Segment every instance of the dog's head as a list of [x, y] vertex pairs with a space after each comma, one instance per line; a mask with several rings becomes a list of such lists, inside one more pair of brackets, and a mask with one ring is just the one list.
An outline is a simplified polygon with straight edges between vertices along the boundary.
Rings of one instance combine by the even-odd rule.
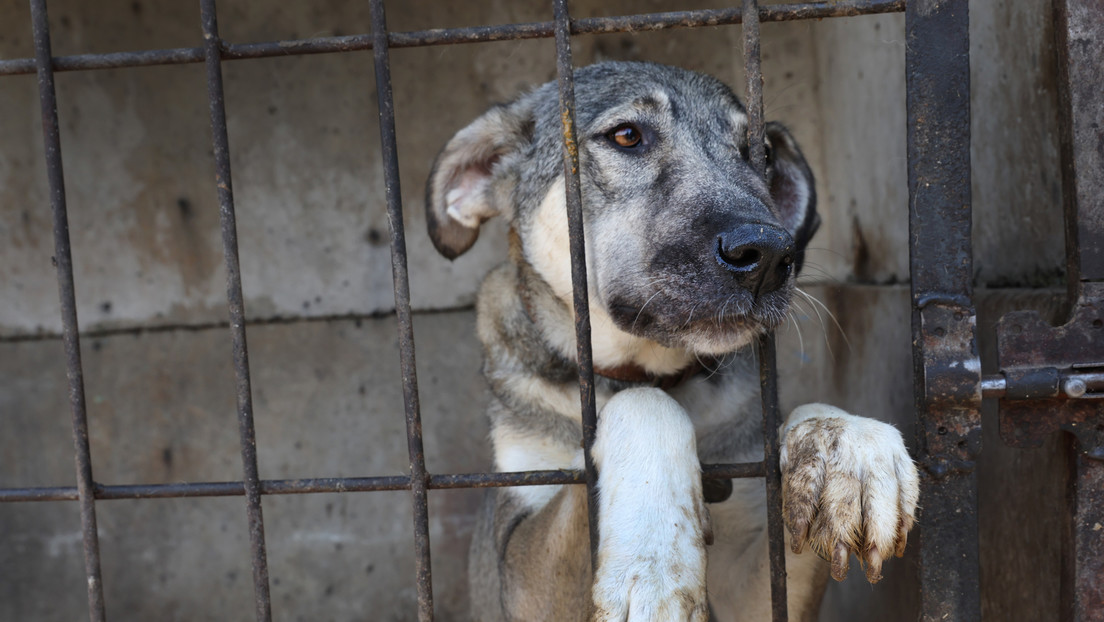
[[[755, 334], [778, 325], [784, 317], [805, 246], [817, 227], [813, 174], [791, 136], [779, 123], [766, 125], [768, 168], [765, 180], [749, 165], [745, 109], [729, 88], [712, 77], [656, 64], [615, 62], [590, 66], [575, 71], [576, 121], [592, 309], [606, 313], [619, 330], [669, 346], [704, 354], [727, 353], [747, 343]], [[496, 215], [508, 218], [521, 241], [522, 258], [563, 300], [570, 300], [571, 289], [564, 194], [562, 146], [563, 128], [554, 82], [489, 111], [456, 134], [438, 157], [427, 186], [427, 217], [431, 237], [439, 252], [453, 259], [475, 243], [481, 223]]]

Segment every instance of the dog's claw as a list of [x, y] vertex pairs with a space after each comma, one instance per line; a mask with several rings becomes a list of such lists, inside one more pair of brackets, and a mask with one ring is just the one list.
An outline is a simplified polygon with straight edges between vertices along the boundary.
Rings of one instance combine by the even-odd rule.
[[874, 584], [880, 581], [882, 577], [882, 567], [883, 557], [876, 545], [872, 545], [870, 549], [866, 552], [865, 559], [865, 571], [868, 582]]
[[908, 532], [911, 528], [914, 522], [911, 516], [904, 514], [900, 517], [898, 532], [894, 554], [898, 558], [903, 557], [907, 544]]
[[809, 524], [807, 520], [802, 519], [794, 522], [790, 527], [791, 537], [791, 549], [794, 554], [801, 554], [808, 534]]
[[840, 542], [836, 544], [832, 557], [831, 564], [831, 575], [837, 581], [843, 581], [848, 573], [850, 552], [847, 546], [844, 543]]

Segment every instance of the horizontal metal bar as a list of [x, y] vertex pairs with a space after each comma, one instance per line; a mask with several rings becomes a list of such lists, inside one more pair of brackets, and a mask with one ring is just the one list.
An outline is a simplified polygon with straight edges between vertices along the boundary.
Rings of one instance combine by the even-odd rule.
[[764, 466], [764, 462], [752, 462], [748, 463], [712, 464], [702, 464], [702, 477], [708, 479], [738, 479], [763, 477], [765, 472]]
[[[1059, 387], [1062, 396], [1072, 399], [1096, 399], [1104, 389], [1104, 373], [1081, 373], [1076, 372], [1061, 375]], [[984, 398], [1004, 398], [1008, 390], [1008, 380], [1003, 374], [984, 376], [981, 381], [981, 391]]]
[[1005, 395], [1007, 388], [1007, 383], [1006, 378], [1002, 375], [993, 375], [991, 376], [984, 376], [981, 381], [981, 389], [983, 398], [1000, 398]]
[[[538, 471], [451, 474], [429, 474], [428, 488], [436, 490], [520, 486], [582, 484], [585, 480], [582, 470], [544, 470]], [[409, 476], [380, 476], [382, 477], [316, 478], [276, 480], [260, 480], [261, 494], [272, 495], [410, 490]], [[236, 496], [244, 495], [243, 483], [239, 481], [127, 485], [94, 485], [94, 497], [99, 500]], [[78, 499], [77, 487], [29, 487], [0, 489], [0, 502], [69, 501]], [[703, 477], [713, 479], [753, 478], [763, 476], [762, 462], [751, 463], [710, 464], [702, 465]]]
[[[625, 16], [584, 18], [572, 20], [571, 34], [608, 34], [738, 24], [742, 22], [742, 10], [734, 8], [656, 13]], [[554, 37], [554, 21], [388, 33], [389, 48], [398, 48], [544, 38]], [[223, 45], [222, 60], [234, 60], [358, 51], [372, 49], [372, 34], [358, 34], [338, 37], [324, 37], [279, 41]], [[56, 72], [199, 63], [205, 59], [203, 47], [178, 48], [53, 57], [53, 67]], [[904, 12], [905, 0], [849, 0], [851, 1], [799, 3], [759, 7], [760, 22], [777, 22]], [[35, 72], [34, 58], [0, 59], [0, 76], [31, 74]]]

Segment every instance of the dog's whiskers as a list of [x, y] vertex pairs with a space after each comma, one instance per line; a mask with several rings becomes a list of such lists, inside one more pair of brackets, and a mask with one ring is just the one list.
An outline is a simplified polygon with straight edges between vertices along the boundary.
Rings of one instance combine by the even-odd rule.
[[691, 308], [688, 318], [684, 324], [683, 323], [683, 328], [689, 327], [693, 320], [694, 313], [700, 303], [700, 302], [694, 304]]
[[[829, 317], [833, 322], [836, 328], [839, 332], [845, 343], [850, 353], [854, 351], [845, 332], [835, 315], [825, 304], [814, 296], [806, 292], [800, 288], [795, 288], [795, 290], [811, 303], [820, 307]], [[821, 312], [816, 311], [819, 318]], [[823, 326], [823, 320], [821, 322]]]
[[799, 325], [792, 312], [788, 312], [786, 315], [793, 325], [796, 331], [799, 342], [799, 357], [800, 365], [803, 366], [804, 362], [805, 354], [803, 336]]
[[[811, 310], [811, 314], [816, 316], [821, 329], [821, 333], [824, 339], [829, 355], [833, 355], [833, 350], [827, 332], [827, 327], [823, 317], [818, 307], [814, 305], [804, 298], [795, 298], [793, 301], [794, 307], [798, 306], [806, 311], [807, 316]], [[796, 291], [804, 296], [808, 295], [799, 288], [794, 287]]]
[[635, 329], [637, 322], [644, 311], [647, 305], [657, 296], [662, 292], [662, 289], [657, 289], [655, 293], [644, 303], [638, 311], [635, 317], [632, 325], [632, 329]]

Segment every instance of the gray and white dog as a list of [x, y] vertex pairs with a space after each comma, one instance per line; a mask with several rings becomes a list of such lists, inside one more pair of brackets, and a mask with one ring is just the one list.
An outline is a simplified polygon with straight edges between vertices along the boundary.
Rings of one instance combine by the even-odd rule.
[[[746, 346], [786, 317], [804, 247], [818, 225], [812, 173], [791, 136], [779, 123], [766, 126], [769, 171], [763, 179], [748, 165], [745, 110], [730, 89], [712, 77], [658, 64], [614, 62], [576, 70], [577, 127], [599, 420], [593, 453], [599, 474], [599, 543], [596, 569], [590, 568], [586, 490], [578, 485], [504, 488], [491, 495], [473, 541], [470, 569], [471, 595], [476, 620], [767, 620], [770, 611], [763, 482], [737, 479], [729, 498], [706, 506], [699, 463], [761, 460], [758, 376]], [[499, 215], [510, 223], [509, 260], [486, 277], [477, 300], [478, 333], [485, 350], [484, 372], [494, 396], [489, 407], [496, 467], [503, 471], [576, 468], [583, 465], [562, 153], [563, 130], [555, 83], [550, 83], [489, 111], [452, 137], [437, 159], [427, 187], [427, 222], [434, 245], [451, 259], [474, 245], [482, 222]], [[871, 583], [880, 579], [883, 559], [903, 552], [918, 500], [918, 476], [897, 429], [820, 403], [795, 408], [784, 423], [782, 456], [784, 517], [789, 532], [787, 565], [790, 619], [814, 619], [829, 573], [842, 580], [852, 553], [858, 556]], [[807, 544], [817, 555], [798, 555]]]

